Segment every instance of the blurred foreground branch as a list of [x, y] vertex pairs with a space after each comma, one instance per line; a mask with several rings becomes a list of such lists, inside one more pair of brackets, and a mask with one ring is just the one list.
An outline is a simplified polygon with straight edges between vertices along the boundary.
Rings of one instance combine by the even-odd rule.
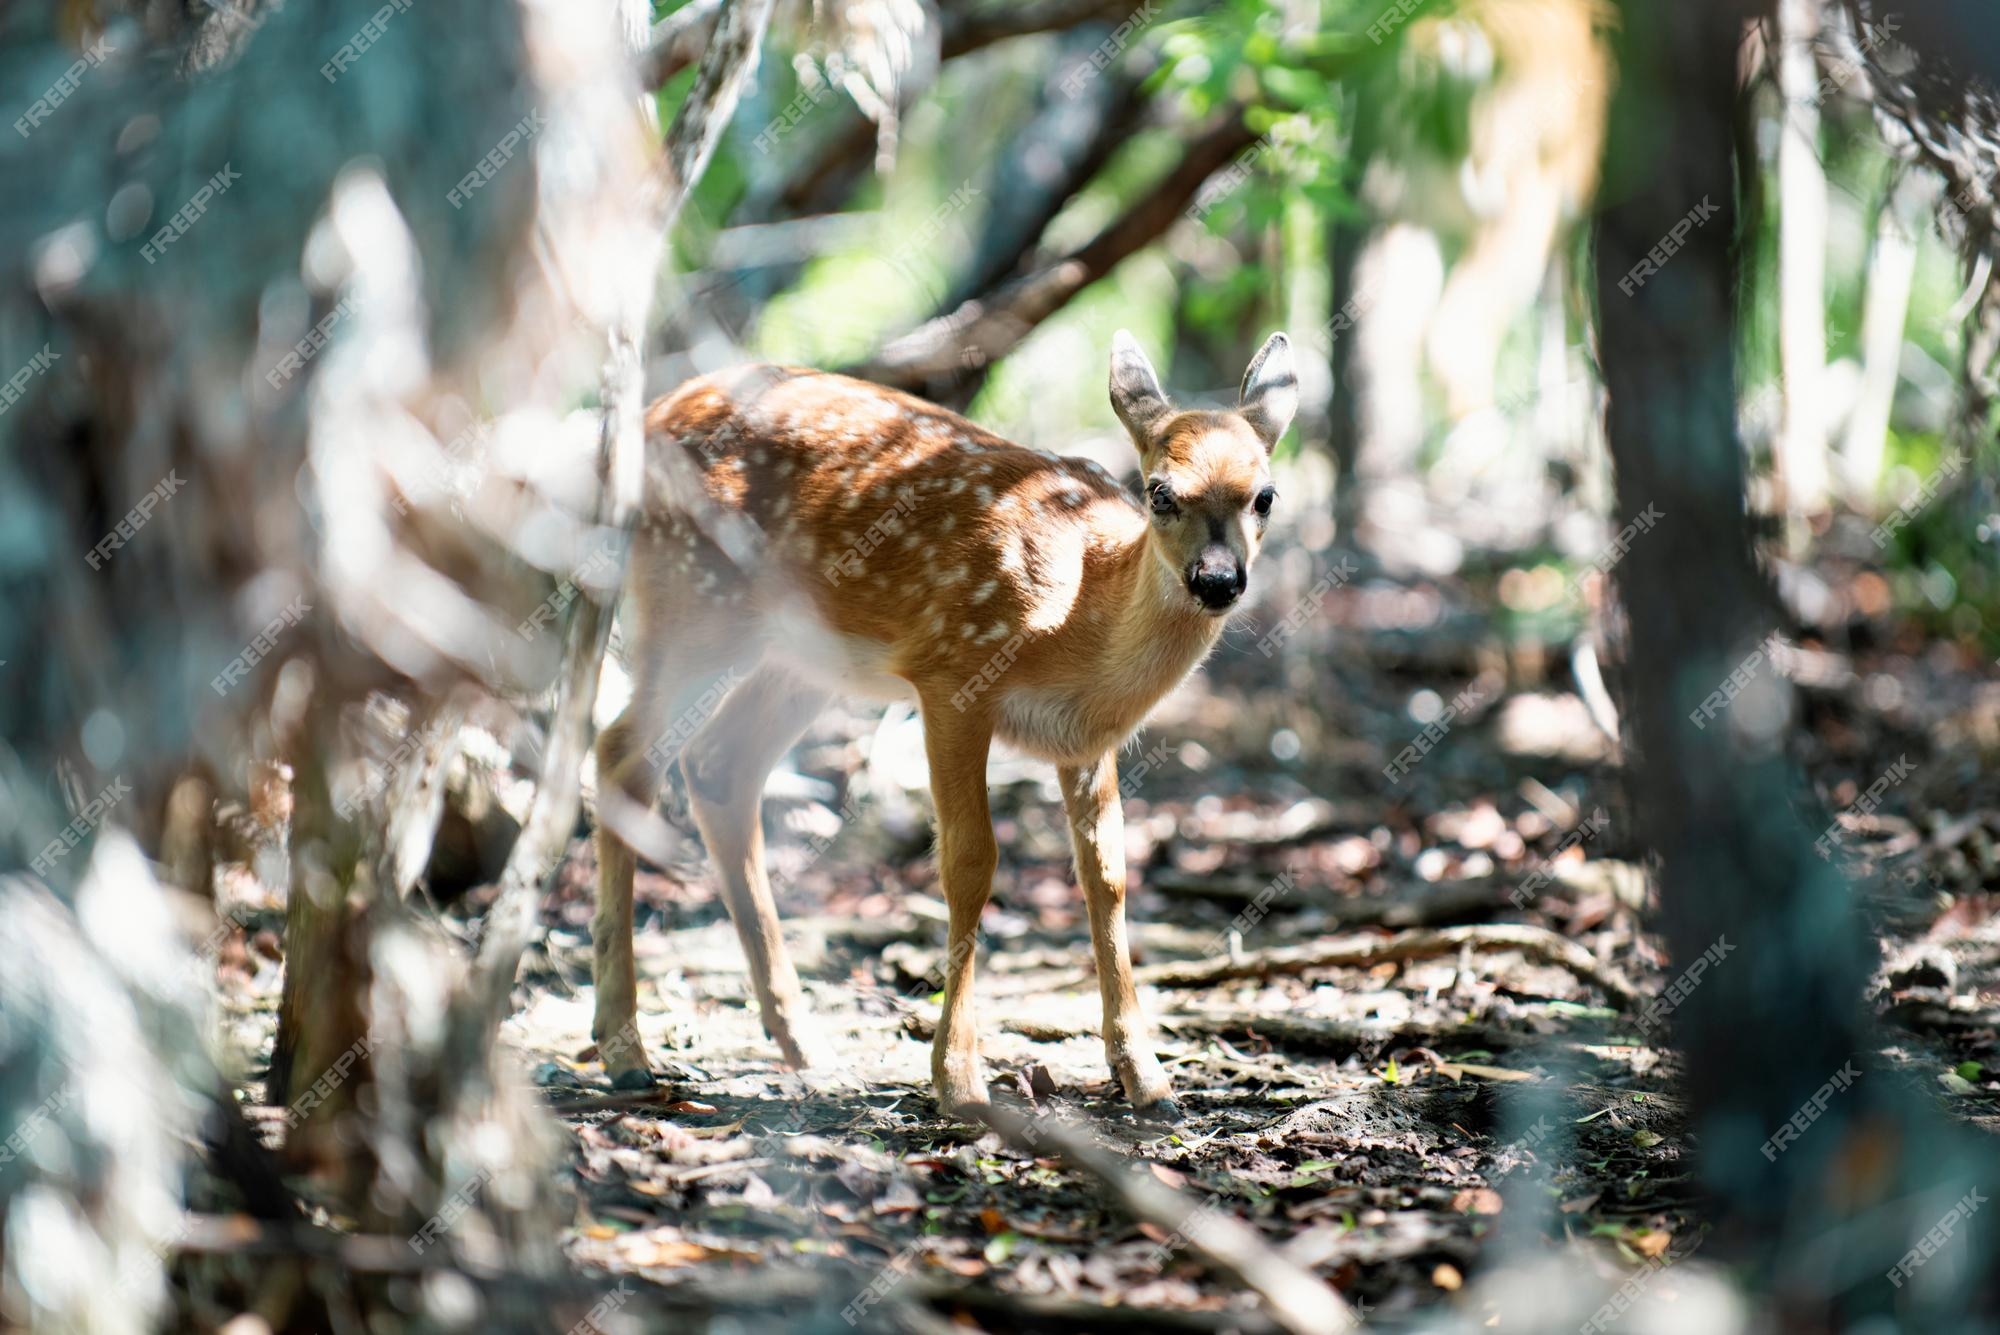
[[541, 894], [564, 854], [577, 816], [580, 779], [596, 695], [622, 583], [625, 543], [638, 505], [644, 465], [644, 344], [652, 307], [653, 278], [665, 240], [691, 189], [704, 172], [756, 67], [774, 0], [725, 0], [695, 85], [668, 132], [661, 175], [650, 185], [647, 212], [649, 264], [634, 276], [636, 296], [610, 328], [599, 447], [603, 479], [598, 518], [603, 529], [622, 535], [617, 576], [603, 596], [580, 599], [565, 643], [558, 695], [533, 805], [505, 869], [478, 959], [475, 1003], [483, 1025], [495, 1028], [505, 1016], [519, 962], [532, 933]]
[[1182, 1246], [1234, 1278], [1262, 1299], [1275, 1320], [1293, 1335], [1328, 1335], [1356, 1328], [1359, 1320], [1340, 1294], [1265, 1243], [1250, 1226], [1210, 1204], [1195, 1201], [1095, 1145], [1082, 1130], [1054, 1116], [1029, 1117], [1008, 1104], [992, 1103], [981, 1107], [978, 1116], [1016, 1150], [1034, 1157], [1052, 1154], [1090, 1178], [1132, 1216], [1169, 1236], [1163, 1247]]

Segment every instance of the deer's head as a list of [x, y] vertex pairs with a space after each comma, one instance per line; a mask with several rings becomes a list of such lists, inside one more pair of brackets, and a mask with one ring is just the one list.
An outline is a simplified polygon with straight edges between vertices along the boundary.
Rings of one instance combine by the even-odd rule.
[[1110, 398], [1115, 411], [1131, 435], [1141, 460], [1144, 503], [1150, 511], [1149, 549], [1184, 586], [1193, 604], [1208, 615], [1223, 616], [1244, 594], [1276, 497], [1269, 466], [1269, 455], [1296, 412], [1298, 396], [1289, 341], [1283, 333], [1274, 333], [1248, 364], [1233, 411], [1177, 411], [1168, 400], [1151, 363], [1127, 331], [1114, 335], [1110, 366]]

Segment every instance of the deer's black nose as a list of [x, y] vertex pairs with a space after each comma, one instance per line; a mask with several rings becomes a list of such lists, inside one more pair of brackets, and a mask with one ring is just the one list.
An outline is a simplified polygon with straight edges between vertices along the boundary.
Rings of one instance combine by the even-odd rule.
[[1225, 547], [1215, 546], [1204, 551], [1188, 574], [1188, 586], [1191, 593], [1210, 611], [1219, 611], [1235, 603], [1247, 586], [1247, 573], [1238, 558]]

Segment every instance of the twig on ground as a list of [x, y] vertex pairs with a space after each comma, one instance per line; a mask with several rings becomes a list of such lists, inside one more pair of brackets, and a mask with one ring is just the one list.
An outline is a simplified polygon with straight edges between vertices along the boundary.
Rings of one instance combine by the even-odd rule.
[[1547, 929], [1519, 924], [1487, 924], [1405, 931], [1386, 937], [1324, 940], [1305, 945], [1250, 952], [1238, 957], [1149, 965], [1134, 971], [1138, 983], [1166, 987], [1202, 986], [1226, 980], [1301, 973], [1312, 969], [1362, 966], [1455, 954], [1464, 946], [1486, 950], [1515, 949], [1532, 958], [1564, 968], [1604, 992], [1616, 1005], [1629, 1006], [1641, 996], [1635, 986], [1613, 967], [1602, 965], [1582, 946]]
[[1464, 922], [1467, 918], [1488, 916], [1509, 907], [1510, 883], [1497, 879], [1459, 881], [1427, 887], [1419, 895], [1337, 897], [1303, 886], [1283, 897], [1269, 897], [1271, 877], [1248, 872], [1216, 875], [1171, 871], [1149, 874], [1146, 884], [1168, 896], [1209, 899], [1229, 903], [1250, 903], [1266, 895], [1272, 907], [1321, 908], [1337, 927], [1382, 926], [1400, 928]]
[[1091, 1142], [1080, 1130], [1055, 1117], [1031, 1118], [1011, 1106], [995, 1103], [979, 1108], [978, 1117], [1019, 1151], [1039, 1155], [1052, 1152], [1099, 1183], [1131, 1216], [1185, 1240], [1186, 1247], [1260, 1296], [1275, 1320], [1294, 1335], [1324, 1335], [1353, 1328], [1358, 1322], [1348, 1304], [1334, 1289], [1266, 1244], [1251, 1227], [1229, 1215], [1208, 1208], [1148, 1174], [1130, 1172], [1127, 1163]]

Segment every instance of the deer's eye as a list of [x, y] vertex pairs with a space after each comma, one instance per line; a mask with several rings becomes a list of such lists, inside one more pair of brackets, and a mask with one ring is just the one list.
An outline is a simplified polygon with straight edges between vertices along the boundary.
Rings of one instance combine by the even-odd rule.
[[1267, 516], [1270, 512], [1276, 497], [1275, 488], [1266, 485], [1254, 498], [1253, 507], [1256, 514], [1260, 516]]
[[1154, 482], [1149, 489], [1150, 502], [1152, 511], [1157, 514], [1168, 515], [1176, 513], [1178, 508], [1174, 495], [1169, 485], [1164, 482]]

